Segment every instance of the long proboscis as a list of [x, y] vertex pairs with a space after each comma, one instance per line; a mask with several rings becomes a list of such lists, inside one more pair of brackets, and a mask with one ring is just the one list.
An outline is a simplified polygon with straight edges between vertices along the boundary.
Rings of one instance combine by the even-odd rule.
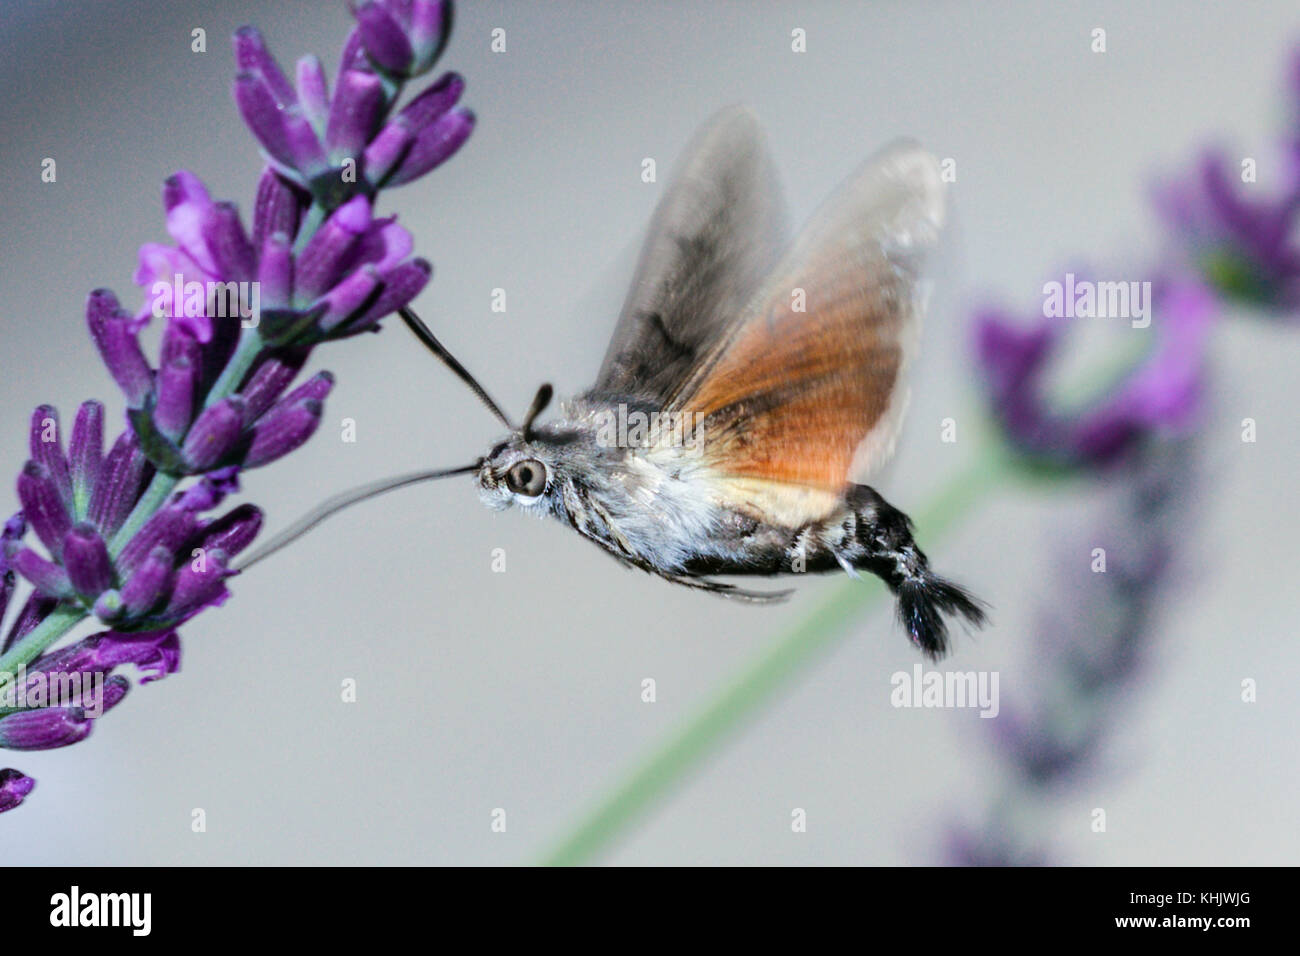
[[360, 502], [409, 485], [474, 472], [480, 467], [481, 462], [475, 462], [469, 465], [451, 469], [415, 472], [379, 480], [340, 493], [328, 499], [261, 546], [245, 559], [235, 565], [235, 570], [242, 571], [263, 560], [305, 535], [332, 515]]

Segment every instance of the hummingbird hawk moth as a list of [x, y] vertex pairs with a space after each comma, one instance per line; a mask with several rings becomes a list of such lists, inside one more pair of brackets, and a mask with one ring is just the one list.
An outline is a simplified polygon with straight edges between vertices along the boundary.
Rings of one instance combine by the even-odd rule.
[[[518, 427], [412, 311], [401, 310], [405, 323], [510, 430], [485, 456], [464, 468], [407, 475], [336, 497], [255, 555], [257, 561], [344, 506], [405, 484], [456, 474], [473, 474], [483, 502], [496, 510], [513, 506], [556, 518], [622, 563], [680, 585], [754, 603], [780, 601], [792, 592], [756, 590], [717, 580], [718, 575], [770, 577], [798, 572], [867, 571], [880, 577], [896, 596], [899, 616], [912, 642], [933, 659], [947, 651], [947, 617], [957, 615], [978, 626], [985, 620], [981, 607], [964, 589], [934, 573], [913, 537], [911, 520], [864, 481], [892, 454], [907, 400], [904, 372], [916, 348], [923, 305], [922, 263], [939, 238], [944, 215], [944, 188], [935, 158], [914, 143], [900, 140], [870, 159], [836, 191], [791, 242], [787, 242], [779, 190], [759, 125], [749, 110], [733, 107], [715, 116], [696, 136], [653, 217], [636, 272], [595, 383], [547, 421], [537, 421], [553, 394], [544, 384]], [[687, 424], [639, 431], [636, 440], [611, 440], [610, 420], [628, 415]]]

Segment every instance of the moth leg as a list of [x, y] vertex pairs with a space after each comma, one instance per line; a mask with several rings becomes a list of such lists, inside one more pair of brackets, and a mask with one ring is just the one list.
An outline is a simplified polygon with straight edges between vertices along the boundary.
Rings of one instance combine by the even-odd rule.
[[734, 585], [708, 578], [697, 578], [667, 573], [648, 567], [646, 569], [667, 581], [686, 587], [711, 593], [734, 600], [757, 604], [772, 604], [784, 602], [794, 593], [794, 589], [786, 589], [775, 591], [762, 591], [740, 588]]
[[600, 537], [583, 533], [587, 538], [627, 567], [637, 568], [671, 583], [732, 599], [758, 604], [771, 604], [783, 602], [793, 593], [793, 589], [773, 591], [759, 591], [746, 589], [705, 577], [698, 577], [666, 571], [617, 548]]

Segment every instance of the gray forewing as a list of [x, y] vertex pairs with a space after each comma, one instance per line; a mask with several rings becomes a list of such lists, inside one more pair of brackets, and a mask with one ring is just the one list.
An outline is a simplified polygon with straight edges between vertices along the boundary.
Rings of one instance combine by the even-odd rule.
[[731, 324], [777, 260], [785, 241], [786, 223], [780, 191], [758, 121], [749, 109], [733, 106], [715, 115], [694, 138], [651, 222], [634, 279], [591, 395], [629, 395], [659, 406]]

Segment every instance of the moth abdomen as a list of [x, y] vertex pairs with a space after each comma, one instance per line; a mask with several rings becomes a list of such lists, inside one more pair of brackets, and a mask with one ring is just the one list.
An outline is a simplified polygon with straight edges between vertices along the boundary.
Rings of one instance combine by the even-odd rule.
[[891, 505], [869, 486], [855, 486], [846, 498], [855, 515], [853, 532], [843, 554], [853, 567], [871, 572], [881, 578], [896, 596], [898, 616], [912, 642], [934, 661], [949, 651], [948, 617], [959, 616], [976, 628], [986, 623], [986, 614], [980, 602], [965, 589], [933, 572], [925, 555], [913, 538], [911, 521], [906, 514]]

